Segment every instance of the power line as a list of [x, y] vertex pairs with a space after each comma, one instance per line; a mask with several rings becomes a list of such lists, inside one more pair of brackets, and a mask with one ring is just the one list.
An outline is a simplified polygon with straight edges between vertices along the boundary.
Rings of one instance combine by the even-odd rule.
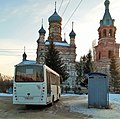
[[58, 10], [58, 14], [60, 10], [63, 3], [63, 0], [62, 0], [60, 6]]
[[[23, 52], [23, 49], [0, 49], [0, 56], [22, 56]], [[36, 53], [36, 49], [28, 49], [26, 53], [28, 54], [28, 56], [35, 54], [36, 54], [35, 51]]]
[[[0, 56], [21, 56], [21, 58], [23, 54], [13, 54], [9, 53], [9, 54], [4, 53], [0, 53]], [[28, 56], [35, 56], [36, 54], [35, 53], [33, 54], [34, 53], [30, 54], [28, 53], [27, 57]]]
[[72, 0], [69, 0], [68, 3], [65, 8], [62, 14], [62, 16], [63, 16], [67, 9], [71, 1]]
[[66, 23], [63, 28], [64, 29], [74, 14], [79, 7], [82, 2], [82, 0], [81, 0], [78, 5], [75, 9]]
[[21, 57], [23, 55], [13, 54], [15, 55], [11, 54], [0, 54], [0, 56], [20, 56]]
[[[1, 50], [25, 50], [23, 49], [0, 49]], [[29, 50], [37, 50], [35, 49], [26, 49]]]
[[[23, 54], [23, 52], [19, 51], [0, 51], [0, 53], [6, 53], [4, 54], [9, 53], [15, 54], [16, 53]], [[28, 53], [36, 53], [34, 52], [25, 52]]]
[[[6, 52], [10, 53], [8, 52], [13, 53], [15, 52], [16, 54], [16, 52], [23, 53], [23, 49], [0, 49], [0, 52], [5, 52], [8, 53]], [[31, 53], [36, 51], [36, 49], [29, 49], [25, 52], [30, 53]]]
[[[0, 56], [18, 56], [22, 57], [22, 54], [0, 54]], [[34, 54], [28, 54], [30, 55], [26, 55], [29, 56], [37, 56]]]

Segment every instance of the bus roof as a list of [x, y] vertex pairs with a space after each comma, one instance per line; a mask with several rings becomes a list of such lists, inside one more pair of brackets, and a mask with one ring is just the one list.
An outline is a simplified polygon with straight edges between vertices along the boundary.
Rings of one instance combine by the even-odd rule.
[[[30, 65], [39, 65], [40, 67], [41, 64], [38, 64], [36, 61], [32, 60], [26, 60], [21, 62], [18, 64], [14, 66], [16, 67], [17, 66]], [[59, 76], [61, 76], [59, 74], [44, 64], [44, 67], [46, 68], [55, 74]], [[43, 64], [42, 64], [42, 65], [43, 65]]]
[[44, 67], [48, 69], [50, 71], [56, 75], [60, 76], [57, 72], [48, 67], [49, 66], [44, 65]]

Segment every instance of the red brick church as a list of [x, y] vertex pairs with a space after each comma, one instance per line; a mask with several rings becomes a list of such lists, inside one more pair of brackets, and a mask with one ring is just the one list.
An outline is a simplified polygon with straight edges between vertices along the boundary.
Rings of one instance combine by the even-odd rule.
[[115, 20], [113, 19], [112, 19], [109, 8], [110, 2], [109, 0], [105, 0], [104, 4], [105, 6], [105, 12], [102, 20], [100, 20], [100, 27], [98, 29], [99, 38], [98, 39], [98, 44], [95, 48], [95, 60], [94, 58], [96, 66], [97, 70], [97, 71], [105, 73], [108, 73], [109, 69], [110, 61], [110, 59], [113, 53], [116, 58], [119, 58], [119, 48], [120, 44], [116, 43], [116, 27], [114, 25]]
[[50, 41], [52, 40], [55, 45], [55, 47], [59, 52], [63, 62], [64, 62], [66, 69], [66, 70], [69, 74], [69, 78], [64, 83], [65, 85], [69, 85], [70, 87], [74, 87], [76, 82], [75, 83], [76, 77], [76, 68], [75, 70], [76, 61], [75, 63], [76, 57], [76, 49], [75, 38], [76, 34], [73, 29], [73, 23], [72, 25], [72, 29], [69, 35], [70, 37], [69, 42], [70, 40], [70, 44], [68, 44], [67, 40], [62, 38], [62, 19], [58, 14], [56, 10], [56, 4], [55, 6], [55, 10], [53, 14], [48, 18], [49, 26], [48, 30], [49, 30], [48, 38], [46, 40], [45, 37], [46, 32], [45, 29], [43, 27], [43, 23], [41, 29], [39, 31], [39, 37], [37, 41], [37, 56], [36, 61], [39, 63], [43, 63], [44, 65], [45, 61], [45, 53], [47, 52]]

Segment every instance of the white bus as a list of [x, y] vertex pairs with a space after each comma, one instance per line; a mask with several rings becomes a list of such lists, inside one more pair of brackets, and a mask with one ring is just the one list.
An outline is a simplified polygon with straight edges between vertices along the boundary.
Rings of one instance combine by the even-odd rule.
[[45, 65], [40, 64], [36, 64], [36, 62], [34, 61], [26, 60], [15, 66], [15, 73], [13, 85], [13, 104], [17, 104], [32, 105], [42, 105], [53, 104], [53, 102], [59, 100], [61, 94], [60, 83], [60, 75]]

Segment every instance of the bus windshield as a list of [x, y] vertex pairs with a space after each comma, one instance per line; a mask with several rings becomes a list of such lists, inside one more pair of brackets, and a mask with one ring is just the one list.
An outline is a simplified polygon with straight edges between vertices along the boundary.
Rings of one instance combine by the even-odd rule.
[[24, 66], [17, 66], [15, 72], [15, 81], [18, 82], [43, 82], [44, 81], [43, 70], [43, 66], [37, 66], [33, 65], [35, 66], [30, 65], [26, 65]]

